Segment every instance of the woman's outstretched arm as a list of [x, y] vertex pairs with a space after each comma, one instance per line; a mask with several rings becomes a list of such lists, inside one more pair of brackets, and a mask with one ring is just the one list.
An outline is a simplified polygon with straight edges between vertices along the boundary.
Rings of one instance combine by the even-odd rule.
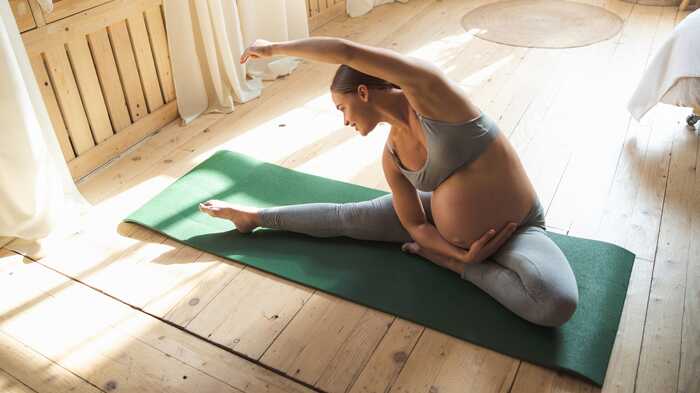
[[478, 109], [470, 102], [460, 87], [448, 79], [439, 68], [429, 62], [416, 58], [402, 55], [392, 50], [365, 45], [339, 38], [315, 37], [311, 38], [274, 43], [262, 40], [258, 40], [246, 50], [241, 57], [241, 62], [245, 62], [248, 58], [261, 58], [278, 55], [294, 56], [321, 62], [347, 65], [362, 72], [385, 80], [401, 87], [412, 107], [419, 113], [430, 118], [451, 122], [458, 122], [473, 119], [479, 113]]
[[316, 37], [282, 42], [270, 42], [262, 40], [258, 40], [245, 51], [241, 57], [241, 62], [245, 62], [249, 58], [266, 57], [280, 55], [299, 57], [320, 62], [336, 64], [345, 64], [360, 71], [388, 81], [400, 86], [404, 89], [430, 83], [430, 79], [437, 78], [442, 78], [442, 73], [438, 68], [427, 62], [414, 58], [402, 55], [392, 50], [364, 45], [340, 38], [326, 37]]

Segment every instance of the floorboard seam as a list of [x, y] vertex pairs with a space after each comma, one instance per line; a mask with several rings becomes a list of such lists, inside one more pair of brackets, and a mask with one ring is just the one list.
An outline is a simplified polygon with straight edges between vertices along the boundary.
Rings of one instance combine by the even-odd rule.
[[522, 360], [521, 359], [518, 363], [518, 365], [516, 371], [509, 387], [508, 388], [507, 393], [512, 393], [512, 389], [514, 388], [516, 380], [517, 380], [518, 374], [520, 370], [522, 364]]
[[[11, 373], [4, 369], [0, 366], [0, 371], [5, 373], [25, 387], [33, 392], [38, 393], [40, 393], [39, 392], [31, 387]], [[8, 386], [4, 386], [0, 385], [0, 387], [6, 388]]]
[[[683, 356], [683, 344], [685, 321], [687, 292], [688, 284], [688, 275], [692, 261], [690, 259], [690, 250], [692, 247], [692, 229], [693, 223], [691, 214], [689, 222], [691, 235], [689, 238], [688, 251], [688, 255], [686, 258], [686, 274], [684, 283], [683, 312], [680, 321], [681, 328], [679, 352], [678, 374], [676, 389], [680, 391], [681, 375]], [[697, 137], [695, 137], [696, 149], [696, 156], [693, 168], [695, 172], [697, 172], [699, 148]], [[697, 180], [693, 184], [690, 194], [690, 199], [688, 202], [690, 208], [692, 208], [693, 191], [697, 182]], [[697, 178], [697, 173], [695, 177]]]
[[644, 321], [642, 325], [641, 341], [639, 347], [639, 353], [634, 380], [633, 392], [637, 392], [637, 384], [639, 376], [639, 370], [641, 363], [641, 359], [647, 322], [649, 305], [651, 298], [652, 287], [654, 279], [654, 273], [656, 265], [656, 261], [659, 251], [659, 243], [661, 236], [661, 224], [663, 220], [664, 211], [666, 207], [666, 199], [670, 175], [673, 147], [676, 142], [676, 138], [674, 137], [670, 147], [668, 165], [666, 169], [666, 182], [664, 188], [664, 192], [661, 213], [661, 218], [659, 223], [659, 227], [656, 238], [656, 247], [654, 251], [654, 257], [652, 263], [652, 265], [649, 288], [647, 295], [647, 304], [644, 313]]
[[[41, 353], [35, 350], [25, 343], [17, 338], [3, 331], [0, 331], [0, 334], [7, 336], [9, 339], [14, 341], [28, 348], [28, 350], [43, 358], [48, 360], [51, 364], [59, 367], [75, 377], [98, 390], [98, 391], [106, 393], [105, 391], [93, 383], [77, 374], [71, 370], [63, 366], [57, 362]], [[39, 392], [28, 385], [23, 381], [8, 371], [0, 367], [0, 370], [4, 372], [9, 375], [34, 392], [39, 393]]]
[[[379, 347], [381, 343], [387, 335], [389, 331], [399, 317], [394, 316], [391, 322], [380, 339], [378, 340], [377, 345], [373, 348], [371, 352], [362, 366], [358, 371], [346, 388], [344, 392], [349, 392], [355, 384], [358, 379], [365, 369]], [[372, 309], [367, 308], [368, 311]]]

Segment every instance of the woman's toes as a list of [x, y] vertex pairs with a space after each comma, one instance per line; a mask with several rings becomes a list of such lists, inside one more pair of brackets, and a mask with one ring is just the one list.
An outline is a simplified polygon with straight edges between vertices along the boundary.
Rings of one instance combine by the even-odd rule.
[[199, 210], [204, 213], [214, 217], [219, 217], [223, 215], [224, 209], [215, 205], [211, 204], [208, 205], [204, 203], [200, 203], [199, 206]]
[[403, 252], [406, 252], [410, 253], [415, 254], [420, 252], [420, 246], [415, 242], [407, 242], [409, 243], [404, 243], [401, 248]]

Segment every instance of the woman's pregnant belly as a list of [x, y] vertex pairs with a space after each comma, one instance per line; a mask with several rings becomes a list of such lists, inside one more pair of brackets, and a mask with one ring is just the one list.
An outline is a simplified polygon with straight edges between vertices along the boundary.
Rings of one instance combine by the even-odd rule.
[[489, 230], [494, 229], [498, 232], [510, 222], [521, 223], [532, 207], [536, 197], [534, 190], [519, 162], [510, 164], [502, 163], [494, 165], [487, 165], [483, 168], [462, 167], [448, 178], [432, 193], [431, 206], [434, 224], [443, 237], [455, 246], [467, 248]]

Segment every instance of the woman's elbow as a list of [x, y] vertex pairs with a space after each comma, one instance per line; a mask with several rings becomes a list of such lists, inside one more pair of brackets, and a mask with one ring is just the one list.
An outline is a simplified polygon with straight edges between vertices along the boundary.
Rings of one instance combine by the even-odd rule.
[[335, 47], [334, 52], [336, 56], [336, 60], [337, 64], [351, 65], [351, 63], [356, 56], [357, 48], [353, 42], [345, 39], [339, 38], [333, 38]]

